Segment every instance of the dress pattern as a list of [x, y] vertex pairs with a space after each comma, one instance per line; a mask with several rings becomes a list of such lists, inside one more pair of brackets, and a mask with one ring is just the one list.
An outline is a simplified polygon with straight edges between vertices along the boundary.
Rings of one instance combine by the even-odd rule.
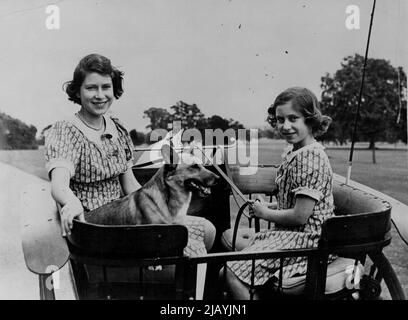
[[73, 119], [57, 122], [47, 131], [45, 152], [46, 168], [48, 172], [57, 167], [63, 167], [68, 169], [70, 173], [70, 188], [79, 199], [85, 210], [89, 211], [117, 199], [121, 196], [121, 190], [119, 176], [133, 165], [132, 143], [127, 132], [117, 119], [105, 117], [106, 129], [103, 135], [98, 137], [77, 118], [73, 116]]
[[187, 227], [188, 231], [188, 243], [184, 250], [184, 255], [191, 257], [197, 256], [201, 256], [207, 254], [207, 251], [205, 247], [204, 240], [204, 223], [203, 225], [204, 218], [195, 216], [191, 216], [187, 215], [184, 219], [183, 224]]
[[[85, 126], [80, 119], [74, 116], [69, 119], [56, 122], [50, 129], [46, 131], [45, 150], [46, 169], [49, 175], [54, 168], [61, 167], [68, 169], [70, 176], [70, 187], [76, 197], [80, 200], [85, 211], [90, 211], [121, 197], [121, 188], [118, 176], [133, 166], [133, 144], [128, 133], [118, 119], [104, 116], [106, 129], [102, 135]], [[185, 255], [194, 256], [207, 254], [204, 243], [204, 229], [203, 218], [187, 216], [185, 222], [189, 235], [189, 241], [184, 251]]]
[[[278, 209], [287, 209], [294, 208], [297, 195], [305, 195], [316, 200], [312, 214], [304, 225], [296, 227], [286, 227], [276, 224], [273, 228], [259, 232], [252, 237], [248, 246], [241, 251], [260, 251], [280, 249], [308, 248], [317, 246], [323, 222], [328, 218], [334, 215], [333, 191], [333, 173], [327, 156], [322, 145], [318, 142], [314, 142], [293, 152], [291, 147], [282, 154], [283, 161], [278, 169], [276, 178]], [[255, 285], [261, 285], [271, 278], [279, 276], [279, 269], [280, 263], [279, 259], [262, 259], [255, 262]], [[293, 257], [283, 259], [283, 278], [287, 278], [305, 273], [307, 269], [307, 257]], [[251, 284], [251, 271], [252, 261], [235, 261], [227, 263], [229, 267], [244, 283]]]

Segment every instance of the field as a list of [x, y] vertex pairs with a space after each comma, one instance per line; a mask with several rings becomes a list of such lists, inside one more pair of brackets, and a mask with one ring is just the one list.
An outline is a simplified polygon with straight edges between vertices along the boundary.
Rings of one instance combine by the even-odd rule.
[[[376, 150], [377, 164], [372, 164], [371, 151], [362, 148], [357, 145], [357, 149], [355, 151], [351, 178], [356, 181], [362, 183], [389, 195], [408, 205], [408, 159], [406, 150], [389, 148]], [[43, 150], [15, 150], [13, 151], [0, 151], [0, 162], [7, 163], [42, 178], [47, 179], [47, 175], [44, 168]], [[408, 297], [408, 247], [398, 236], [394, 228], [392, 231], [393, 239], [391, 245], [386, 248], [385, 252], [397, 273], [398, 277], [404, 288], [406, 296]], [[281, 158], [280, 156], [285, 145], [280, 141], [265, 140], [259, 142], [259, 163], [266, 164], [278, 164]], [[334, 172], [342, 175], [346, 174], [349, 152], [349, 150], [344, 148], [331, 147], [326, 149], [328, 155]]]

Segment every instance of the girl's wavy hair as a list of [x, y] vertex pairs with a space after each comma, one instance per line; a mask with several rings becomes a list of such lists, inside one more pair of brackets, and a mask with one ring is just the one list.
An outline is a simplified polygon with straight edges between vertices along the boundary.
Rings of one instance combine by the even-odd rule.
[[124, 72], [120, 71], [111, 65], [111, 61], [107, 58], [101, 55], [97, 54], [90, 54], [81, 59], [79, 63], [75, 69], [73, 76], [73, 80], [64, 83], [63, 88], [66, 92], [68, 96], [68, 100], [72, 101], [77, 104], [81, 105], [81, 101], [78, 95], [81, 86], [87, 74], [95, 72], [101, 75], [109, 75], [112, 79], [113, 90], [114, 96], [117, 99], [122, 95], [123, 91], [122, 85]]
[[276, 127], [277, 122], [276, 115], [276, 108], [289, 102], [292, 102], [293, 107], [304, 116], [306, 125], [312, 129], [312, 133], [315, 137], [324, 134], [330, 126], [332, 119], [328, 116], [322, 115], [318, 101], [313, 92], [306, 88], [298, 87], [293, 87], [288, 89], [287, 89], [278, 95], [273, 104], [268, 109], [268, 116], [267, 121], [272, 127]]

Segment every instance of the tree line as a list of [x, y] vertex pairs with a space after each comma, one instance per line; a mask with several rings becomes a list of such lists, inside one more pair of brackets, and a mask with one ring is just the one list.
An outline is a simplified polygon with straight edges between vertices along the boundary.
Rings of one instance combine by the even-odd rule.
[[207, 117], [204, 115], [195, 103], [189, 104], [183, 101], [179, 101], [174, 105], [170, 106], [170, 111], [165, 108], [151, 107], [144, 111], [144, 118], [148, 118], [150, 122], [146, 128], [150, 130], [147, 134], [140, 132], [138, 132], [134, 129], [129, 132], [135, 146], [144, 143], [153, 143], [150, 138], [150, 135], [153, 130], [160, 129], [164, 129], [168, 130], [172, 129], [172, 125], [175, 121], [179, 121], [182, 129], [197, 129], [204, 138], [206, 129], [220, 129], [224, 131], [231, 129], [237, 132], [238, 129], [246, 129], [243, 125], [237, 121], [231, 118], [227, 119], [218, 115], [214, 115]]

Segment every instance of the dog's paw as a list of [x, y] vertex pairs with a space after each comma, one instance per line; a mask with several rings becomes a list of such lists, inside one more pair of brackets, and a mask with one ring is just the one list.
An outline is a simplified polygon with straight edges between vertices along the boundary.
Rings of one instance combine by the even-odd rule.
[[156, 265], [158, 266], [148, 266], [148, 270], [151, 271], [162, 271], [162, 269], [163, 269], [161, 265]]

